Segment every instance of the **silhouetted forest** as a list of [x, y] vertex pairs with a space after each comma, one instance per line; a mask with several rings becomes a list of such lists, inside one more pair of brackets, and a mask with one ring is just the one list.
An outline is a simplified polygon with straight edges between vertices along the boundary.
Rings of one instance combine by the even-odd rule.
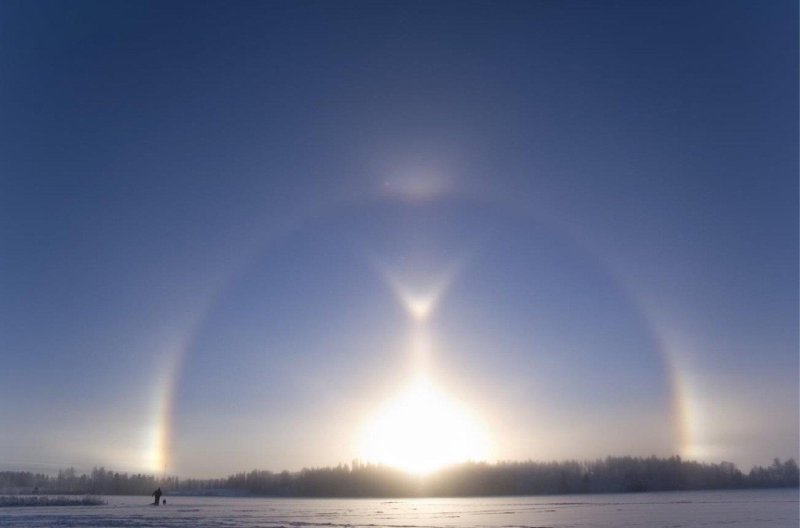
[[59, 470], [56, 475], [17, 471], [8, 471], [0, 472], [0, 492], [5, 493], [47, 494], [138, 495], [149, 495], [159, 486], [178, 489], [179, 479], [175, 477], [170, 477], [159, 479], [152, 475], [122, 473], [111, 471], [102, 467], [93, 469], [90, 474], [78, 474], [74, 468]]
[[593, 461], [468, 463], [453, 466], [422, 478], [385, 466], [356, 463], [334, 467], [307, 469], [294, 473], [255, 470], [217, 479], [180, 479], [173, 477], [159, 479], [151, 475], [119, 473], [96, 467], [90, 474], [79, 474], [73, 469], [60, 470], [56, 476], [26, 472], [0, 472], [0, 492], [9, 493], [76, 494], [121, 494], [148, 495], [159, 486], [169, 494], [205, 495], [244, 494], [260, 496], [297, 497], [389, 497], [525, 495], [727, 489], [797, 487], [800, 481], [800, 470], [793, 458], [782, 463], [778, 458], [768, 467], [757, 466], [745, 474], [732, 463], [709, 464], [683, 460], [676, 456], [668, 458], [611, 457]]

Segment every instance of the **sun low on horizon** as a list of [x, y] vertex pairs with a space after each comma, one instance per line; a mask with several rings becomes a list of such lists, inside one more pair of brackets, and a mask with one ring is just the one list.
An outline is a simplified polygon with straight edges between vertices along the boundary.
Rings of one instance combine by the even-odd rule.
[[359, 459], [365, 462], [385, 465], [420, 475], [424, 475], [444, 467], [467, 461], [486, 461], [491, 455], [488, 432], [470, 411], [437, 388], [431, 381], [423, 377], [415, 378], [398, 394], [379, 408], [378, 412], [367, 421], [360, 434]]

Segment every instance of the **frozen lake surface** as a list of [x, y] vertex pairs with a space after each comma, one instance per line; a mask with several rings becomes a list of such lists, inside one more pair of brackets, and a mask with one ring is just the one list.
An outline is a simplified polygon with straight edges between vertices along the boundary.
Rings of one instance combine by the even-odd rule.
[[627, 528], [636, 527], [663, 528], [724, 526], [738, 528], [798, 528], [798, 489], [784, 490], [647, 493], [610, 495], [436, 499], [313, 499], [217, 498], [166, 496], [168, 504], [160, 507], [148, 506], [148, 497], [107, 497], [108, 505], [89, 507], [14, 507], [0, 509], [0, 526], [32, 527], [287, 527], [373, 528], [378, 527], [411, 528], [531, 528], [560, 527]]

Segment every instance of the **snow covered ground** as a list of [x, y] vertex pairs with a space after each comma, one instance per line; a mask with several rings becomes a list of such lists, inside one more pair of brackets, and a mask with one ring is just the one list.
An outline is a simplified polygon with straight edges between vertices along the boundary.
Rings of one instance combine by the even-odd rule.
[[166, 496], [168, 504], [157, 507], [147, 505], [148, 497], [107, 497], [108, 505], [84, 507], [11, 507], [0, 509], [0, 526], [27, 527], [256, 527], [407, 528], [535, 528], [556, 527], [631, 528], [636, 527], [659, 528], [707, 527], [722, 526], [738, 528], [796, 528], [800, 520], [798, 507], [800, 495], [796, 490], [785, 490], [648, 493], [644, 494], [452, 499], [301, 499], [213, 498]]

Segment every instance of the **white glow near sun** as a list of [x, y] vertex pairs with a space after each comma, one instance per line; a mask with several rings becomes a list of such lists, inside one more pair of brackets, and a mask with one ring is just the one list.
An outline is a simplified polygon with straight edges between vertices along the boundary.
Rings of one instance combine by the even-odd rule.
[[436, 302], [436, 296], [416, 296], [409, 294], [403, 297], [404, 302], [408, 310], [416, 320], [424, 320], [428, 318]]
[[424, 474], [445, 466], [469, 460], [485, 460], [488, 456], [488, 441], [484, 430], [468, 411], [436, 389], [426, 379], [418, 379], [385, 407], [363, 431], [361, 441], [361, 455], [366, 461], [383, 464], [418, 474]]
[[420, 291], [414, 291], [407, 286], [399, 278], [385, 270], [384, 275], [387, 282], [399, 300], [414, 320], [422, 322], [428, 319], [452, 281], [455, 273], [452, 271], [442, 276], [437, 280], [428, 285], [424, 292]]
[[382, 185], [382, 194], [397, 199], [413, 203], [422, 203], [431, 201], [447, 195], [453, 190], [455, 182], [450, 174], [433, 168], [417, 167], [394, 172], [385, 178]]

